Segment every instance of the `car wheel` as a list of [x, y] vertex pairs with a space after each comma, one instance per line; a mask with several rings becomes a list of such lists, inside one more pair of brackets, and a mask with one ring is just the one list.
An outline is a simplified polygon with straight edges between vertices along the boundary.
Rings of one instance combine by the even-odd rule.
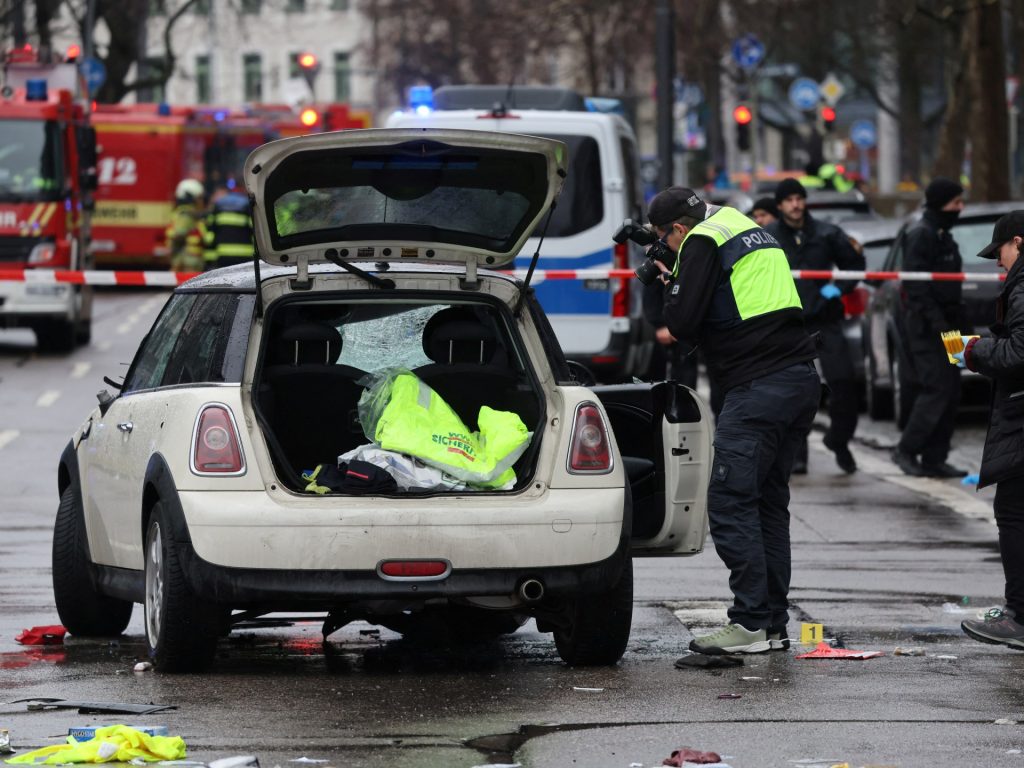
[[874, 362], [870, 353], [865, 352], [864, 359], [866, 408], [870, 418], [879, 420], [892, 418], [892, 410], [893, 402], [891, 392], [877, 386], [877, 376]]
[[893, 415], [897, 427], [901, 430], [905, 428], [913, 405], [914, 395], [913, 385], [908, 380], [898, 353], [894, 352], [891, 356], [891, 368]]
[[189, 588], [180, 564], [161, 503], [157, 502], [153, 509], [147, 531], [145, 547], [145, 627], [149, 653], [158, 671], [171, 672], [201, 671], [209, 666], [213, 659], [222, 625], [221, 618], [215, 606], [196, 597]]
[[70, 321], [64, 320], [52, 320], [48, 321], [40, 321], [38, 325], [33, 327], [37, 340], [37, 346], [40, 351], [58, 353], [66, 353], [74, 350], [76, 339], [76, 329]]
[[91, 341], [91, 320], [81, 320], [77, 326], [75, 333], [75, 343], [79, 346], [87, 346]]
[[633, 599], [633, 580], [632, 559], [627, 559], [617, 584], [607, 592], [582, 596], [574, 601], [569, 610], [568, 627], [554, 629], [555, 644], [560, 657], [569, 665], [582, 666], [613, 665], [620, 660], [626, 648], [630, 634]]
[[52, 579], [57, 612], [63, 626], [73, 635], [88, 636], [116, 636], [121, 634], [129, 623], [133, 607], [133, 602], [102, 595], [96, 588], [90, 570], [91, 565], [84, 519], [78, 497], [73, 486], [68, 486], [61, 495], [54, 528], [52, 552]]

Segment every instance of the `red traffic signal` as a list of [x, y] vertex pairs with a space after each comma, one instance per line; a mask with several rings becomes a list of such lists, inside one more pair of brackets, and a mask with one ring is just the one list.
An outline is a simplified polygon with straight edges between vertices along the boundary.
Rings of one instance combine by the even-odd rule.
[[752, 112], [746, 105], [738, 105], [733, 112], [734, 121], [739, 125], [747, 125], [751, 122], [753, 117]]
[[315, 55], [307, 52], [299, 55], [298, 59], [298, 63], [301, 68], [308, 70], [316, 68], [318, 63], [317, 59]]
[[836, 112], [834, 108], [827, 106], [822, 107], [820, 112], [825, 131], [832, 131], [836, 116]]
[[300, 122], [307, 128], [311, 128], [317, 125], [320, 119], [320, 114], [314, 109], [308, 108], [301, 111], [299, 118]]

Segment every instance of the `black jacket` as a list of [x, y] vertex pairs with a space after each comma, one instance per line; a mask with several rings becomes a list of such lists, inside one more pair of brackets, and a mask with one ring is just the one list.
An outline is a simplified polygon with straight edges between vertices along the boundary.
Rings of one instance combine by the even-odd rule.
[[[812, 270], [864, 270], [866, 260], [852, 245], [847, 235], [836, 225], [815, 219], [809, 213], [805, 213], [804, 227], [800, 230], [793, 229], [781, 219], [766, 228], [781, 244], [793, 269]], [[796, 285], [803, 308], [803, 317], [810, 330], [831, 324], [838, 325], [844, 316], [844, 308], [839, 298], [827, 300], [819, 293], [828, 280], [797, 280]], [[844, 295], [855, 289], [858, 280], [835, 282]]]
[[1010, 272], [997, 302], [997, 322], [991, 327], [992, 336], [975, 340], [969, 345], [965, 359], [967, 367], [992, 378], [994, 383], [989, 427], [983, 453], [979, 487], [1024, 475], [1024, 257], [1020, 257]]
[[[903, 281], [901, 285], [905, 318], [915, 320], [906, 324], [911, 335], [921, 335], [932, 341], [943, 331], [957, 329], [969, 334], [962, 298], [962, 283], [949, 281]], [[903, 270], [931, 272], [962, 272], [962, 261], [958, 246], [948, 230], [944, 228], [939, 213], [926, 208], [921, 220], [905, 234]]]
[[711, 379], [724, 391], [800, 362], [811, 362], [816, 356], [813, 340], [806, 333], [799, 309], [788, 308], [741, 321], [726, 271], [714, 241], [705, 236], [692, 236], [687, 239], [681, 251], [678, 278], [666, 291], [663, 313], [666, 326], [677, 339], [701, 346]]

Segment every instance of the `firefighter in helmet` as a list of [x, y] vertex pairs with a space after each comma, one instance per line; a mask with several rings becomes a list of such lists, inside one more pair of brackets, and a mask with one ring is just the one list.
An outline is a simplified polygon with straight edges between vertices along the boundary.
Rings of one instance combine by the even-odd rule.
[[171, 254], [170, 264], [173, 272], [201, 272], [204, 266], [203, 247], [205, 237], [204, 214], [204, 189], [202, 183], [195, 179], [183, 179], [175, 188], [175, 204], [170, 223], [166, 230], [167, 245]]

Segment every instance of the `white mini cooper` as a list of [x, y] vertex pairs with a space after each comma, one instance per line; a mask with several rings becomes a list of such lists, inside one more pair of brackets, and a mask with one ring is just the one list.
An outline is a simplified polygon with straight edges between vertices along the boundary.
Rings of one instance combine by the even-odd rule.
[[[553, 140], [489, 132], [403, 129], [344, 131], [276, 141], [254, 151], [245, 166], [245, 181], [252, 202], [259, 259], [199, 276], [176, 289], [140, 346], [115, 397], [105, 391], [60, 458], [53, 552], [53, 589], [61, 621], [75, 635], [117, 635], [126, 628], [134, 603], [144, 604], [147, 643], [158, 670], [177, 671], [206, 668], [231, 623], [283, 610], [324, 613], [324, 636], [361, 618], [408, 634], [441, 621], [477, 637], [511, 632], [532, 616], [541, 632], [552, 632], [560, 658], [572, 665], [615, 664], [625, 651], [632, 621], [632, 555], [693, 555], [704, 548], [711, 445], [709, 411], [698, 396], [675, 382], [584, 387], [577, 383], [527, 283], [503, 272], [531, 233], [542, 231], [566, 173], [565, 145]], [[502, 485], [463, 482], [432, 465], [433, 456], [388, 452], [364, 426], [367, 387], [398, 369], [412, 374], [476, 433], [485, 407], [517, 416], [529, 433]], [[363, 487], [318, 485], [317, 467], [335, 475], [353, 453], [374, 464], [379, 482]]]

